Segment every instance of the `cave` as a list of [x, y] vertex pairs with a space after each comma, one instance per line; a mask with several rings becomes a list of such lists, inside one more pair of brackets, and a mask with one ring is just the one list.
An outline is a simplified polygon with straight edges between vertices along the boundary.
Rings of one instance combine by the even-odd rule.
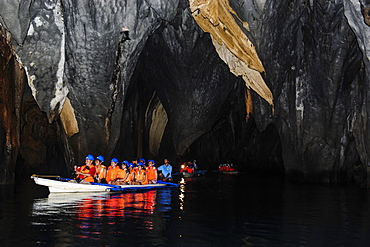
[[82, 163], [88, 153], [121, 160], [142, 157], [160, 162], [167, 156], [175, 168], [185, 161], [196, 159], [203, 169], [214, 170], [222, 163], [234, 163], [241, 171], [279, 174], [296, 181], [328, 183], [356, 183], [362, 186], [368, 186], [368, 149], [370, 137], [368, 114], [369, 57], [367, 49], [370, 32], [368, 24], [368, 3], [355, 1], [262, 1], [227, 0], [198, 2], [193, 0], [149, 1], [115, 1], [109, 4], [98, 1], [83, 3], [67, 0], [57, 0], [44, 3], [28, 1], [3, 1], [0, 10], [0, 76], [1, 84], [0, 101], [2, 110], [0, 132], [0, 184], [14, 183], [17, 177], [34, 173], [70, 176], [74, 164]]

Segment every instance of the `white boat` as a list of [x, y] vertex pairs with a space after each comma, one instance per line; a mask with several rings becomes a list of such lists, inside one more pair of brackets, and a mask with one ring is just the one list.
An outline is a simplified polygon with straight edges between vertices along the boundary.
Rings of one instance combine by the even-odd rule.
[[[149, 189], [168, 186], [179, 186], [176, 184], [170, 183], [166, 183], [159, 181], [155, 184], [137, 185], [113, 185], [97, 183], [92, 183], [88, 184], [67, 182], [72, 179], [61, 178], [57, 176], [47, 176], [48, 178], [43, 177], [35, 175], [31, 175], [31, 179], [33, 179], [36, 184], [43, 186], [47, 186], [50, 193], [61, 192], [77, 193], [84, 192], [82, 193], [91, 192], [104, 192], [121, 191], [130, 190], [145, 189]], [[53, 177], [53, 179], [49, 178]]]

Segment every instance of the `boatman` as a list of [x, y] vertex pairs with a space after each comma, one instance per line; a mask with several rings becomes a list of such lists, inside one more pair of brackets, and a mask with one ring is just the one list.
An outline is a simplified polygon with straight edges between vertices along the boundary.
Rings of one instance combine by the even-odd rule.
[[[79, 171], [75, 171], [76, 175], [82, 175], [84, 178], [79, 182], [82, 183], [87, 183], [94, 182], [94, 178], [95, 174], [96, 171], [93, 163], [94, 159], [94, 156], [90, 154], [85, 157], [85, 164], [84, 168]], [[78, 182], [77, 180], [76, 182]]]
[[164, 160], [164, 164], [159, 167], [158, 168], [159, 173], [160, 171], [159, 178], [163, 181], [168, 182], [172, 182], [172, 166], [170, 164], [168, 159], [166, 157]]

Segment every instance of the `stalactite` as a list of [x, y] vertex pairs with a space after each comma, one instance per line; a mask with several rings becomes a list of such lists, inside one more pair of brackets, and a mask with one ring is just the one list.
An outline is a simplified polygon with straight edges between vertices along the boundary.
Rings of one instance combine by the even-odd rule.
[[[191, 10], [194, 18], [203, 31], [210, 33], [212, 40], [217, 52], [222, 60], [229, 66], [231, 72], [237, 76], [241, 76], [245, 82], [247, 87], [251, 88], [255, 91], [271, 105], [273, 104], [273, 97], [271, 91], [265, 83], [260, 73], [265, 71], [253, 44], [236, 22], [234, 16], [240, 21], [240, 19], [233, 9], [231, 8], [228, 0], [189, 0]], [[248, 24], [243, 21], [243, 25], [248, 31]]]
[[150, 127], [149, 138], [149, 149], [151, 153], [155, 156], [157, 156], [165, 129], [168, 121], [167, 114], [161, 102], [158, 102], [158, 103], [152, 114], [152, 122]]
[[251, 90], [248, 88], [246, 88], [245, 95], [246, 114], [246, 121], [247, 123], [250, 117], [250, 114], [253, 113], [253, 106]]
[[74, 110], [68, 98], [66, 98], [60, 115], [61, 121], [63, 125], [65, 131], [68, 136], [69, 137], [70, 137], [79, 132], [78, 124], [75, 115]]

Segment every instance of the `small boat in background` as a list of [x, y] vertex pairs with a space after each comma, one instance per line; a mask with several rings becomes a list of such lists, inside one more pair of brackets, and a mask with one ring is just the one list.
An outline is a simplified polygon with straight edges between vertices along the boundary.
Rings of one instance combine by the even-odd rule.
[[208, 170], [198, 170], [196, 165], [193, 165], [196, 163], [190, 162], [184, 162], [181, 166], [181, 168], [179, 172], [176, 172], [171, 175], [177, 176], [175, 175], [180, 175], [185, 178], [187, 178], [199, 176], [204, 176], [207, 171]]
[[37, 185], [45, 186], [48, 187], [50, 193], [63, 192], [75, 193], [98, 192], [119, 192], [137, 190], [144, 190], [164, 187], [169, 186], [178, 187], [178, 184], [170, 183], [159, 181], [155, 184], [137, 185], [114, 185], [98, 183], [89, 183], [89, 184], [70, 182], [69, 181], [74, 179], [64, 178], [59, 177], [61, 176], [54, 176], [48, 175], [44, 176], [36, 175], [32, 175], [31, 177]]
[[213, 172], [215, 172], [225, 174], [237, 174], [240, 173], [236, 170], [234, 165], [233, 164], [233, 163], [230, 164], [228, 163], [224, 164], [220, 164], [218, 168], [219, 169]]

